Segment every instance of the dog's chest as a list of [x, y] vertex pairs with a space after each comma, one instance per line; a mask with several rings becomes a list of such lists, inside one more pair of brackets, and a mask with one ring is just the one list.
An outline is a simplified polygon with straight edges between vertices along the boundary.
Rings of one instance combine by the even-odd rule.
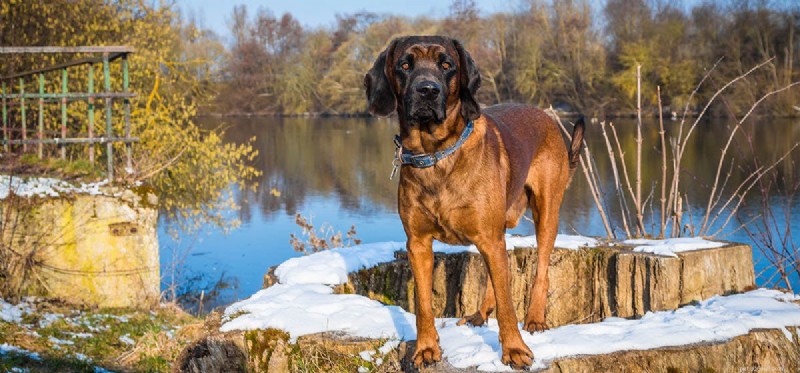
[[423, 185], [416, 185], [401, 193], [406, 202], [400, 204], [400, 214], [404, 224], [411, 226], [413, 231], [419, 232], [424, 231], [431, 233], [436, 240], [451, 244], [460, 244], [464, 245], [473, 243], [475, 233], [481, 231], [480, 224], [488, 222], [487, 217], [493, 209], [486, 207], [498, 203], [503, 203], [501, 196], [494, 193], [488, 193], [481, 179], [469, 178], [452, 178], [441, 178], [442, 182]]

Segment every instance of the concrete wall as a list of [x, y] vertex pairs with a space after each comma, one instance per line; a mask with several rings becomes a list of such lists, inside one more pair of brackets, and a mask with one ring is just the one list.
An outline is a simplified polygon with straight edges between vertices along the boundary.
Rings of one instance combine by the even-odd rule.
[[[126, 307], [147, 308], [157, 303], [160, 295], [160, 283], [156, 199], [155, 195], [141, 190], [109, 190], [109, 195], [95, 196], [80, 194], [57, 197], [38, 197], [21, 203], [13, 198], [0, 201], [0, 208], [18, 217], [15, 228], [3, 230], [3, 238], [22, 254], [28, 256], [36, 262], [28, 271], [31, 278], [25, 281], [24, 293], [59, 298], [71, 303], [102, 307]], [[22, 272], [19, 267], [17, 277]]]

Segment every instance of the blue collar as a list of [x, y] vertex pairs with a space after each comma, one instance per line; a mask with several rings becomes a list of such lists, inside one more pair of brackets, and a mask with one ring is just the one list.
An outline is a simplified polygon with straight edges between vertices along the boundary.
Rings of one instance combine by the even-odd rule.
[[456, 143], [446, 149], [430, 154], [414, 154], [407, 150], [402, 148], [402, 146], [399, 135], [395, 135], [395, 144], [398, 150], [396, 158], [402, 165], [411, 165], [416, 168], [425, 168], [430, 167], [439, 161], [451, 155], [459, 149], [464, 143], [472, 132], [473, 130], [473, 122], [469, 121], [466, 125], [460, 137]]

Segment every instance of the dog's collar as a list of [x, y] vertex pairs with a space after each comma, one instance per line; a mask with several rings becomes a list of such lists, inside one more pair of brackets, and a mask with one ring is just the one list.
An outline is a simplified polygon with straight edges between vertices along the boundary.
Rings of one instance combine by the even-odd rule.
[[461, 147], [473, 131], [473, 122], [469, 121], [462, 132], [460, 137], [455, 144], [443, 150], [430, 154], [415, 154], [403, 148], [399, 135], [395, 135], [395, 139], [394, 141], [397, 148], [397, 152], [394, 160], [404, 165], [410, 165], [416, 168], [425, 168], [430, 167], [439, 161], [451, 155]]

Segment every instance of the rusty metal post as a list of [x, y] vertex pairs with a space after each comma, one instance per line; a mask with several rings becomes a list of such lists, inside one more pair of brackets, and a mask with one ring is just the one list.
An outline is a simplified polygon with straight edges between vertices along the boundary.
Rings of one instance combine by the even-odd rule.
[[[65, 139], [67, 135], [67, 98], [62, 96], [61, 105], [62, 112], [61, 135], [61, 139]], [[62, 70], [62, 93], [68, 93], [68, 76], [67, 67]], [[60, 155], [62, 160], [66, 160], [66, 148], [65, 144], [59, 145], [60, 149]]]
[[[25, 91], [24, 84], [24, 78], [20, 77], [19, 79], [20, 87], [20, 103], [21, 113], [22, 135], [22, 139], [26, 141], [27, 135], [27, 129], [26, 114], [25, 99], [24, 95]], [[23, 143], [23, 153], [27, 152], [27, 144]]]
[[4, 80], [2, 83], [2, 114], [3, 134], [5, 142], [4, 145], [4, 151], [9, 153], [9, 148], [8, 123], [7, 103], [6, 96], [7, 93], [6, 88], [6, 83]]
[[[40, 95], [44, 95], [44, 74], [40, 72], [38, 82], [39, 80], [39, 92], [40, 96], [38, 101], [39, 105], [38, 123], [38, 127], [37, 136], [40, 141], [43, 139], [44, 125], [44, 98]], [[43, 145], [41, 142], [37, 144], [38, 150], [38, 155], [39, 159], [43, 159]]]
[[[88, 82], [88, 91], [89, 95], [88, 102], [88, 135], [89, 139], [93, 139], [94, 121], [95, 117], [94, 108], [94, 98], [92, 95], [94, 92], [94, 65], [89, 63]], [[90, 164], [94, 164], [95, 150], [94, 144], [93, 142], [89, 144], [89, 158]]]
[[[112, 111], [112, 100], [110, 97], [106, 97], [105, 101], [106, 111], [106, 132], [105, 136], [109, 141], [106, 143], [107, 147], [107, 176], [110, 182], [113, 182], [114, 178], [113, 161], [114, 163], [113, 148], [113, 144], [110, 140], [113, 136]], [[109, 57], [109, 52], [103, 52], [103, 59], [104, 86], [106, 94], [111, 92], [110, 78]]]
[[[125, 137], [129, 139], [131, 134], [130, 121], [130, 99], [126, 97], [124, 99], [124, 113]], [[129, 75], [127, 54], [122, 55], [123, 86], [123, 93], [129, 93]], [[133, 173], [132, 158], [132, 145], [129, 141], [125, 143], [126, 151], [126, 171], [129, 173]]]

